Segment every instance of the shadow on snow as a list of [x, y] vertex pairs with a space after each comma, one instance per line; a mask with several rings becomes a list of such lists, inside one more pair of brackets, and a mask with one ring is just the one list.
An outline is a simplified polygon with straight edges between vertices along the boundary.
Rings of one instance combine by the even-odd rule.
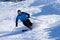
[[28, 29], [25, 27], [21, 27], [19, 28], [14, 29], [9, 33], [5, 34], [1, 36], [0, 37], [2, 37], [14, 35], [25, 33], [21, 31], [24, 29]]
[[30, 30], [26, 27], [21, 27], [15, 28], [10, 32], [8, 32], [8, 33], [1, 36], [0, 37], [12, 36], [13, 35], [21, 34], [26, 33], [21, 31], [27, 29], [29, 30], [25, 32], [29, 33], [28, 32], [28, 31], [32, 31], [35, 27], [36, 28], [37, 25], [34, 23], [32, 26], [32, 30]]
[[50, 33], [51, 38], [56, 38], [56, 40], [60, 40], [60, 25], [55, 26], [53, 29], [50, 29], [51, 32]]
[[53, 8], [53, 5], [55, 4], [52, 4], [42, 7], [41, 11], [42, 9], [42, 11], [38, 13], [32, 15], [32, 16], [36, 16], [45, 15], [54, 15], [52, 14], [60, 15], [60, 9]]

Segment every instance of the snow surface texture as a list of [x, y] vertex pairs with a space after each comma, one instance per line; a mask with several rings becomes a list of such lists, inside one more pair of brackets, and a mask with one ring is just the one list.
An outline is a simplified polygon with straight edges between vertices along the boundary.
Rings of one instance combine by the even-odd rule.
[[[0, 2], [0, 40], [60, 40], [60, 37], [59, 32], [60, 34], [59, 30], [60, 26], [59, 28], [60, 24], [59, 26], [60, 22], [60, 4], [59, 0], [47, 0], [49, 1], [45, 0], [46, 1], [40, 0], [25, 0], [27, 1], [17, 2], [18, 3], [10, 2]], [[19, 21], [19, 24], [17, 28], [15, 26], [15, 19], [17, 15], [17, 10], [20, 9], [21, 11], [29, 13], [31, 16], [30, 20], [31, 20], [32, 23], [33, 21], [33, 27], [32, 25], [33, 29], [33, 30], [25, 32], [25, 33], [20, 32], [21, 30], [27, 28], [21, 23], [23, 22]]]

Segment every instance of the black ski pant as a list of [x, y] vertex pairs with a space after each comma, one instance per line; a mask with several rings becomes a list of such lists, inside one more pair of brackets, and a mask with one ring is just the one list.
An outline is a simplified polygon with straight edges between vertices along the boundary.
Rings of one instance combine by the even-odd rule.
[[31, 21], [28, 19], [24, 22], [23, 23], [24, 25], [30, 29], [32, 25]]

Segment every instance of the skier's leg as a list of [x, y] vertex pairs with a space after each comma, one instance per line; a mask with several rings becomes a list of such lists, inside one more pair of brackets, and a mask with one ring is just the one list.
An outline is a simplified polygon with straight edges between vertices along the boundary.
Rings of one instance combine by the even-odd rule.
[[27, 19], [26, 22], [26, 26], [30, 29], [32, 29], [31, 25], [32, 27], [32, 25], [29, 19]]
[[22, 23], [24, 24], [24, 25], [30, 29], [32, 29], [28, 22], [26, 21]]
[[32, 25], [32, 24], [30, 20], [28, 19], [27, 18], [27, 22], [31, 27]]
[[27, 26], [31, 31], [32, 29], [32, 28], [30, 24], [28, 24]]

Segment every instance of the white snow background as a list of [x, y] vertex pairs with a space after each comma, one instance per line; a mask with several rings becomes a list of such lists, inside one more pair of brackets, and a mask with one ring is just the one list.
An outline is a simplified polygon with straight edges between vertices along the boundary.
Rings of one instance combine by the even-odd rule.
[[[60, 36], [57, 36], [56, 34], [60, 35], [59, 33], [60, 33], [59, 31], [60, 31], [60, 30], [58, 30], [58, 33], [54, 34], [54, 32], [53, 32], [53, 35], [56, 35], [55, 37], [52, 37], [52, 35], [50, 34], [54, 28], [60, 26], [60, 15], [59, 14], [60, 14], [60, 1], [59, 0], [26, 0], [27, 1], [17, 2], [16, 4], [15, 2], [0, 2], [0, 40], [60, 40]], [[18, 24], [19, 24], [17, 28], [15, 27], [15, 19], [17, 15], [17, 10], [20, 9], [21, 11], [29, 13], [31, 16], [30, 20], [31, 20], [32, 23], [33, 23], [33, 26], [32, 27], [33, 27], [33, 30], [30, 31], [27, 31], [28, 32], [22, 33], [20, 32], [22, 29], [25, 29], [25, 27], [20, 20]], [[54, 8], [51, 10], [51, 8]], [[50, 6], [50, 9], [49, 9]], [[46, 11], [46, 10], [48, 10]], [[48, 7], [47, 7], [48, 6]], [[52, 10], [53, 10], [53, 11]], [[55, 11], [54, 11], [55, 10]], [[52, 12], [51, 12], [52, 11]]]

